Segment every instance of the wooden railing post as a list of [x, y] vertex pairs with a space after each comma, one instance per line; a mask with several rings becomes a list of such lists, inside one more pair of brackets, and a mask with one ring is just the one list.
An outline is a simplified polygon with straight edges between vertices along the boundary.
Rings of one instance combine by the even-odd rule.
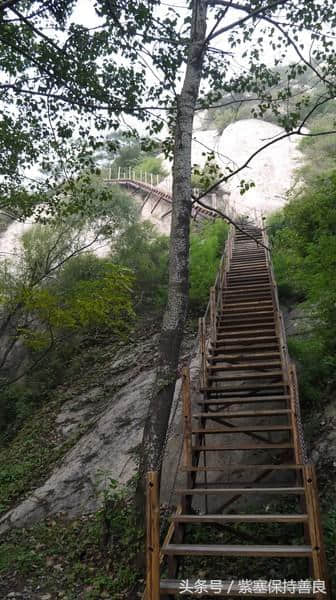
[[330, 584], [328, 579], [326, 558], [323, 540], [322, 529], [315, 471], [314, 464], [305, 464], [303, 470], [303, 477], [305, 490], [306, 506], [311, 546], [312, 546], [313, 579], [325, 582], [327, 594], [320, 592], [316, 594], [316, 600], [331, 600]]
[[146, 585], [146, 600], [160, 600], [160, 513], [159, 496], [158, 473], [154, 471], [147, 472], [147, 509], [146, 513], [147, 531], [147, 537], [146, 554], [147, 562], [146, 566], [147, 570]]

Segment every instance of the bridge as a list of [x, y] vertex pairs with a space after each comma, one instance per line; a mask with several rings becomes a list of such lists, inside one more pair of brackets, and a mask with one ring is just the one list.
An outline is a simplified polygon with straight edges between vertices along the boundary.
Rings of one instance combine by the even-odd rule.
[[[162, 232], [169, 234], [172, 209], [172, 194], [168, 190], [164, 182], [159, 182], [159, 177], [150, 173], [142, 172], [138, 174], [130, 169], [126, 172], [122, 172], [119, 168], [117, 177], [113, 178], [110, 171], [109, 178], [105, 179], [105, 183], [109, 185], [119, 185], [125, 187], [133, 193], [142, 197], [141, 212], [142, 219], [147, 219], [153, 221]], [[193, 221], [215, 218], [219, 214], [212, 208], [217, 208], [215, 193], [203, 198], [205, 204], [209, 205], [211, 208], [207, 209], [196, 202], [193, 205], [191, 214]], [[218, 208], [233, 220], [237, 219], [237, 212], [227, 199]]]

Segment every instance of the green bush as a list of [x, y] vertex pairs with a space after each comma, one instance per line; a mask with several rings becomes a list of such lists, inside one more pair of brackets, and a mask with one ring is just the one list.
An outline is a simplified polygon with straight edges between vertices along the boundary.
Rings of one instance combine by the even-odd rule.
[[203, 310], [207, 304], [209, 297], [209, 289], [214, 284], [221, 256], [223, 252], [228, 232], [228, 226], [222, 219], [217, 219], [213, 222], [208, 222], [203, 225], [200, 231], [191, 233], [190, 242], [190, 307], [194, 312]]
[[133, 272], [135, 280], [134, 286], [137, 306], [142, 308], [150, 306], [161, 307], [165, 304], [167, 298], [169, 237], [158, 234], [155, 227], [148, 221], [132, 225], [121, 235], [115, 248], [113, 259], [120, 264], [128, 268]]
[[320, 401], [322, 395], [328, 392], [335, 383], [336, 349], [336, 171], [317, 177], [312, 185], [305, 185], [297, 197], [292, 197], [282, 211], [270, 219], [268, 225], [273, 246], [273, 261], [281, 299], [291, 304], [302, 303], [303, 308], [309, 311], [311, 332], [308, 336], [294, 337], [289, 344], [291, 353], [300, 363], [300, 388], [303, 399], [310, 404]]

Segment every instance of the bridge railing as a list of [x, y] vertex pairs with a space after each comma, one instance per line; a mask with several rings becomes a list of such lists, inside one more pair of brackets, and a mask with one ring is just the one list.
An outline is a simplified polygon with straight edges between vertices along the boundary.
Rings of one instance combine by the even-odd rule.
[[[109, 167], [105, 181], [108, 182], [115, 182], [120, 181], [124, 183], [127, 181], [132, 181], [140, 187], [145, 187], [152, 188], [168, 196], [172, 197], [172, 175], [164, 176], [141, 170], [130, 167], [125, 168], [119, 167], [117, 169]], [[202, 216], [206, 211], [214, 209], [213, 216], [216, 216], [215, 210], [218, 209], [223, 213], [233, 220], [238, 220], [238, 214], [233, 203], [227, 199], [223, 201], [223, 205], [217, 200], [215, 192], [203, 198], [204, 202], [209, 206], [209, 210], [194, 202], [193, 215], [197, 217], [198, 212]], [[202, 190], [193, 189], [193, 193], [197, 196]], [[256, 221], [256, 215], [254, 215], [252, 220]], [[218, 212], [219, 217], [221, 216]]]

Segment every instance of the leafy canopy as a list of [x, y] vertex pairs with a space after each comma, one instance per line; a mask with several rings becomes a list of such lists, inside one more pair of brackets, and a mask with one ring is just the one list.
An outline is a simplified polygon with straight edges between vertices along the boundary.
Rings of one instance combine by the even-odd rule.
[[[88, 27], [75, 23], [72, 16], [76, 0], [36, 0], [32, 3], [14, 0], [3, 2], [0, 11], [1, 28], [0, 41], [1, 80], [0, 87], [0, 206], [27, 211], [32, 201], [28, 192], [43, 193], [37, 200], [55, 205], [56, 199], [45, 192], [66, 181], [70, 185], [80, 172], [95, 168], [93, 154], [107, 139], [111, 151], [119, 146], [111, 134], [118, 129], [125, 116], [131, 115], [143, 123], [151, 144], [164, 125], [169, 125], [164, 142], [165, 153], [172, 152], [181, 74], [187, 61], [193, 3], [187, 5], [184, 18], [174, 6], [167, 6], [158, 0], [99, 0], [89, 4], [97, 16], [97, 25]], [[336, 24], [336, 6], [331, 0], [280, 0], [271, 3], [264, 0], [236, 3], [223, 0], [208, 0], [209, 31], [204, 50], [201, 90], [196, 110], [216, 106], [223, 97], [234, 106], [242, 100], [254, 98], [253, 115], [261, 118], [267, 115], [290, 132], [303, 122], [308, 124], [316, 109], [335, 99], [336, 61], [332, 34]], [[310, 72], [320, 84], [318, 97], [308, 86], [296, 96], [298, 78], [308, 78]], [[308, 31], [314, 43], [308, 53], [304, 43], [303, 31]], [[288, 65], [288, 49], [295, 55], [294, 61]], [[135, 126], [129, 135], [140, 135]]]

